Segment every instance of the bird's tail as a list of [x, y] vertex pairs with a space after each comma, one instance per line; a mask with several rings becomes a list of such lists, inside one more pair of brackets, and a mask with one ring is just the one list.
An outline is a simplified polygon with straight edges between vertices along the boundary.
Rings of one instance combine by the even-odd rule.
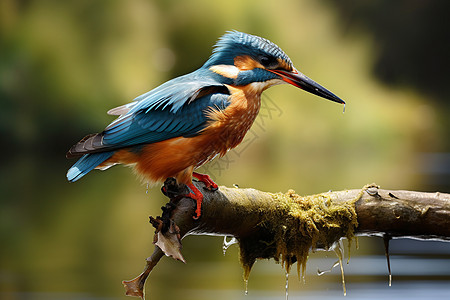
[[109, 152], [93, 153], [84, 155], [68, 170], [67, 174], [67, 178], [71, 183], [76, 181], [85, 175], [103, 162], [111, 157], [114, 153], [114, 151], [107, 151]]

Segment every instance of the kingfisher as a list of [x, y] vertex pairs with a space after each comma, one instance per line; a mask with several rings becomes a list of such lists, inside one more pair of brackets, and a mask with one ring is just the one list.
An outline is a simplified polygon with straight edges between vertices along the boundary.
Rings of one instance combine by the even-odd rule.
[[287, 83], [323, 98], [346, 105], [344, 101], [328, 90], [304, 75], [296, 69], [290, 59], [281, 48], [267, 39], [237, 31], [227, 31], [216, 43], [208, 60], [196, 71], [170, 80], [136, 98], [132, 102], [109, 110], [108, 115], [119, 116], [101, 132], [88, 135], [67, 151], [66, 158], [80, 158], [67, 172], [67, 179], [71, 182], [75, 182], [94, 169], [104, 170], [116, 164], [131, 165], [146, 182], [157, 183], [171, 177], [188, 187], [186, 196], [191, 198], [197, 203], [193, 218], [198, 219], [201, 215], [202, 193], [193, 183], [193, 177], [204, 183], [208, 190], [217, 190], [218, 186], [208, 175], [195, 172], [196, 169], [216, 157], [225, 155], [227, 151], [239, 145], [256, 118], [261, 105], [261, 93], [271, 86]]

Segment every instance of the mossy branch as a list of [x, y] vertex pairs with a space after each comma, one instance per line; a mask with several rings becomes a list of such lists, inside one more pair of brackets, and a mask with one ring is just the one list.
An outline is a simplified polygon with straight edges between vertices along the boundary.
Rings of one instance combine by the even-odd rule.
[[[143, 289], [146, 278], [153, 268], [164, 254], [184, 262], [181, 252], [181, 239], [188, 235], [219, 235], [234, 236], [239, 243], [241, 261], [244, 271], [244, 279], [248, 278], [252, 266], [256, 259], [265, 258], [272, 258], [282, 263], [288, 272], [296, 261], [299, 274], [304, 273], [308, 252], [320, 249], [330, 249], [342, 238], [347, 238], [350, 242], [355, 235], [375, 235], [393, 238], [407, 237], [412, 238], [450, 240], [450, 194], [383, 190], [374, 184], [368, 185], [360, 189], [331, 192], [302, 197], [291, 190], [286, 193], [269, 193], [251, 189], [221, 187], [218, 191], [212, 192], [205, 189], [201, 217], [198, 221], [192, 218], [195, 208], [195, 202], [188, 198], [180, 198], [175, 195], [185, 193], [184, 187], [173, 181], [166, 181], [165, 189], [171, 200], [163, 210], [163, 217], [151, 218], [151, 223], [157, 228], [154, 239], [156, 247], [151, 257], [147, 259], [147, 265], [145, 271], [133, 280], [124, 282], [128, 295], [144, 297]], [[203, 183], [196, 183], [197, 187], [203, 191]]]

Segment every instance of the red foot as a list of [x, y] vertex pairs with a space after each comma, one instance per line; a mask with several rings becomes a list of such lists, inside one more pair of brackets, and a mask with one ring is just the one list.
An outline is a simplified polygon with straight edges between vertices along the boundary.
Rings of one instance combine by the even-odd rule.
[[[196, 205], [197, 205], [195, 212], [195, 216], [193, 218], [196, 220], [200, 218], [201, 214], [201, 208], [203, 197], [203, 195], [197, 187], [196, 187], [191, 183], [187, 185], [190, 188], [191, 192], [187, 195], [186, 196], [191, 198], [196, 201]], [[218, 189], [218, 185], [207, 175], [194, 172], [192, 177], [194, 177], [205, 184], [205, 188], [209, 189], [211, 191], [215, 191]]]
[[193, 177], [194, 177], [205, 184], [205, 187], [212, 191], [216, 191], [218, 189], [218, 185], [211, 179], [209, 175], [205, 174], [201, 174], [199, 173], [193, 172]]
[[196, 188], [194, 184], [190, 183], [191, 184], [187, 184], [187, 185], [191, 191], [190, 193], [185, 196], [188, 197], [196, 201], [196, 207], [194, 219], [197, 220], [200, 218], [201, 214], [201, 206], [203, 198], [203, 194]]

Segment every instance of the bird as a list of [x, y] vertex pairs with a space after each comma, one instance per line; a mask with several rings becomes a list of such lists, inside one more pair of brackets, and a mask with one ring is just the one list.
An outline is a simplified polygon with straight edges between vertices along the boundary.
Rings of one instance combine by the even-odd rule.
[[200, 68], [192, 72], [170, 80], [136, 98], [130, 103], [111, 109], [106, 113], [118, 117], [101, 132], [88, 135], [69, 149], [66, 158], [78, 158], [78, 161], [66, 172], [68, 181], [75, 182], [94, 169], [105, 170], [116, 164], [130, 165], [147, 182], [160, 183], [169, 178], [174, 178], [188, 187], [186, 196], [194, 200], [196, 207], [193, 218], [200, 219], [203, 194], [193, 183], [193, 177], [204, 183], [206, 188], [213, 191], [218, 189], [218, 185], [206, 174], [196, 173], [196, 169], [215, 158], [225, 155], [227, 151], [239, 145], [257, 117], [261, 104], [261, 94], [268, 88], [275, 85], [286, 83], [323, 98], [345, 105], [343, 100], [296, 69], [287, 54], [276, 44], [262, 37], [233, 30], [227, 32], [219, 38], [212, 50], [212, 54]]

